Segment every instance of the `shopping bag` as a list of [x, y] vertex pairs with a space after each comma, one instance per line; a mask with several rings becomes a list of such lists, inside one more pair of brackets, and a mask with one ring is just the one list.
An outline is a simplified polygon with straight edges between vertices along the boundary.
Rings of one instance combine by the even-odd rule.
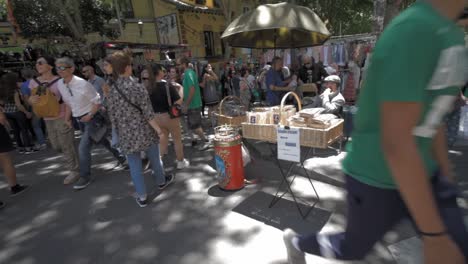
[[461, 111], [460, 128], [460, 134], [463, 138], [468, 139], [468, 105], [467, 105], [463, 107]]
[[249, 150], [242, 144], [242, 152], [243, 164], [245, 168], [251, 161], [251, 158]]

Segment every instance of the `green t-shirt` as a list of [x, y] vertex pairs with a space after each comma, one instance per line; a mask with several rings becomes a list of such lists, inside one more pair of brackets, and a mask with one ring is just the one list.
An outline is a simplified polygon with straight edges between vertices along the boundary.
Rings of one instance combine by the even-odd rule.
[[202, 108], [202, 104], [200, 90], [198, 79], [194, 70], [190, 69], [187, 69], [184, 74], [183, 82], [184, 92], [184, 99], [186, 100], [189, 96], [191, 87], [195, 87], [195, 93], [189, 106], [189, 110], [190, 109]]
[[416, 138], [418, 148], [427, 170], [431, 175], [435, 173], [438, 166], [431, 152], [431, 146], [438, 127], [442, 123], [444, 118], [451, 110], [461, 87], [466, 83], [466, 66], [468, 57], [466, 52], [463, 31], [453, 22], [442, 16], [428, 4], [423, 2], [418, 2], [395, 19], [382, 34], [374, 50], [365, 82], [360, 95], [357, 114], [355, 120], [352, 142], [348, 149], [348, 154], [343, 163], [345, 173], [366, 184], [377, 187], [395, 189], [396, 185], [384, 156], [381, 141], [381, 114], [380, 107], [383, 102], [416, 102], [422, 104], [424, 110], [419, 125], [413, 129], [413, 133]]

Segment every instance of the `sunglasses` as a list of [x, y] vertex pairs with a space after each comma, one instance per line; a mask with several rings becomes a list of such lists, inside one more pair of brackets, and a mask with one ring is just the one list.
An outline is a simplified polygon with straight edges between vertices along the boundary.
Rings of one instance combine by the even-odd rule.
[[69, 69], [73, 67], [65, 66], [57, 66], [56, 69], [58, 71], [66, 71], [64, 70]]
[[144, 81], [150, 80], [149, 79], [149, 78], [140, 78]]
[[36, 65], [47, 65], [48, 63], [44, 61], [38, 61], [37, 60]]

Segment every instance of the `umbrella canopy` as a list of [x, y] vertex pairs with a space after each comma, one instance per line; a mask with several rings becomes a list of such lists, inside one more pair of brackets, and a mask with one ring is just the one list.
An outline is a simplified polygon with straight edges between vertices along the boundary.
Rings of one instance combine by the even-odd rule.
[[240, 16], [231, 23], [224, 32], [221, 38], [226, 39], [229, 44], [233, 47], [254, 48], [262, 49], [285, 48], [283, 49], [292, 48], [308, 47], [322, 44], [330, 37], [330, 33], [321, 19], [310, 9], [306, 7], [287, 3], [281, 3], [277, 4], [268, 4], [259, 6], [255, 9]]

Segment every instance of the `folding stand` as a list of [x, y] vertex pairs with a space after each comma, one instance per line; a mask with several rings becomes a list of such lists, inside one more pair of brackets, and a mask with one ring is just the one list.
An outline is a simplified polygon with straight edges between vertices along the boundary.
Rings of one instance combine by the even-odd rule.
[[[269, 144], [272, 153], [278, 167], [280, 171], [282, 178], [281, 184], [279, 185], [276, 193], [269, 206], [269, 208], [272, 208], [285, 194], [289, 192], [292, 196], [298, 210], [304, 220], [305, 220], [311, 211], [314, 207], [316, 203], [312, 205], [308, 204], [303, 204], [310, 207], [306, 212], [301, 209], [297, 199], [291, 187], [295, 179], [296, 179], [297, 173], [289, 183], [288, 178], [297, 162], [289, 162], [289, 167], [286, 174], [283, 169], [280, 160], [278, 159], [277, 150], [278, 152], [277, 144]], [[305, 160], [307, 160], [313, 148], [309, 147], [305, 147], [307, 148], [306, 155], [301, 157], [301, 161], [299, 163], [311, 185], [319, 202], [320, 198], [316, 190], [310, 177], [309, 172], [305, 169], [304, 164]], [[286, 181], [287, 191], [283, 192], [282, 194], [278, 196], [279, 192], [280, 192], [281, 188]], [[301, 153], [303, 148], [301, 147]]]

